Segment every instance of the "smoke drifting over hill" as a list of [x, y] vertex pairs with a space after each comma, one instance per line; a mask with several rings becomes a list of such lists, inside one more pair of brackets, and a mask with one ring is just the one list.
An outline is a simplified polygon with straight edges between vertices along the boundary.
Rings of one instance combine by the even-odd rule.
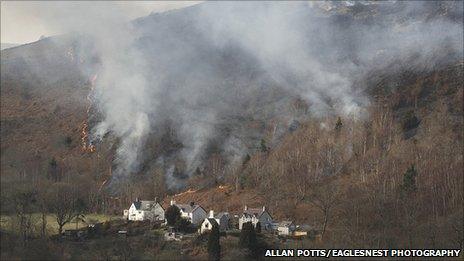
[[[77, 32], [83, 42], [90, 42], [87, 49], [81, 47], [82, 56], [98, 56], [98, 66], [82, 65], [82, 72], [88, 76], [98, 73], [94, 96], [103, 121], [92, 127], [92, 136], [96, 143], [108, 133], [120, 138], [115, 163], [119, 166], [114, 175], [116, 179], [140, 170], [140, 164], [145, 160], [157, 160], [143, 150], [149, 135], [156, 135], [162, 124], [169, 120], [183, 146], [175, 155], [162, 155], [171, 187], [176, 187], [178, 180], [173, 177], [173, 157], [182, 157], [185, 161], [185, 172], [188, 176], [203, 162], [205, 152], [214, 144], [231, 163], [239, 159], [254, 146], [251, 141], [259, 140], [263, 133], [235, 123], [237, 118], [249, 118], [265, 122], [277, 118], [279, 131], [285, 131], [293, 120], [332, 115], [363, 117], [363, 107], [369, 103], [360, 80], [372, 69], [394, 70], [396, 66], [406, 66], [422, 70], [448, 59], [462, 59], [462, 19], [453, 20], [440, 16], [422, 17], [422, 8], [428, 8], [426, 2], [400, 3], [384, 3], [376, 5], [356, 5], [343, 14], [335, 10], [329, 12], [321, 10], [315, 3], [295, 2], [209, 2], [179, 10], [147, 16], [128, 23], [124, 8], [108, 8], [111, 4], [77, 3], [51, 3], [45, 8], [57, 18], [51, 26], [59, 26], [65, 31]], [[309, 113], [301, 115], [289, 110], [287, 97], [300, 97], [309, 104]], [[462, 12], [462, 1], [454, 12]]]

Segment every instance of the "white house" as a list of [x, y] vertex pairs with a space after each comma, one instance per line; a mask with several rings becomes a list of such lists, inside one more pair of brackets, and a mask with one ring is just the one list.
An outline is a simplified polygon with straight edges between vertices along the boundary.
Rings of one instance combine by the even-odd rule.
[[207, 213], [205, 209], [199, 205], [192, 202], [189, 204], [178, 204], [173, 200], [171, 200], [171, 205], [175, 205], [176, 206], [180, 209], [181, 217], [186, 219], [190, 221], [193, 224], [197, 225], [204, 221], [204, 220], [207, 216]]
[[212, 230], [213, 226], [220, 226], [214, 218], [208, 218], [210, 217], [206, 218], [205, 219], [204, 221], [203, 221], [199, 230], [201, 234], [202, 234], [208, 231]]
[[277, 231], [278, 235], [292, 235], [296, 228], [295, 224], [291, 221], [283, 221], [279, 223], [277, 227]]
[[272, 218], [268, 211], [267, 211], [265, 205], [261, 208], [249, 208], [246, 205], [243, 212], [240, 216], [239, 221], [239, 229], [241, 230], [244, 223], [251, 222], [255, 228], [258, 222], [260, 222], [261, 228], [267, 230], [271, 230], [272, 228]]
[[130, 209], [124, 210], [124, 218], [131, 221], [137, 221], [152, 220], [150, 221], [160, 220], [160, 221], [164, 220], [164, 214], [165, 210], [158, 202], [154, 201], [142, 201], [138, 199], [131, 204]]
[[229, 214], [226, 212], [221, 212], [216, 215], [214, 215], [214, 211], [210, 210], [208, 218], [204, 218], [206, 219], [202, 222], [200, 229], [200, 233], [203, 233], [212, 229], [213, 225], [217, 225], [218, 226], [220, 231], [225, 231], [229, 229]]

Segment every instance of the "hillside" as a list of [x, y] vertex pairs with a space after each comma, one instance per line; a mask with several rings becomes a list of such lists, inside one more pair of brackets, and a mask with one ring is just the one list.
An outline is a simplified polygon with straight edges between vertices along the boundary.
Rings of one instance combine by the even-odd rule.
[[20, 44], [8, 43], [1, 43], [1, 47], [0, 48], [1, 50], [14, 47], [19, 45]]
[[[87, 96], [90, 89], [89, 81], [81, 77], [76, 64], [69, 61], [67, 50], [49, 40], [44, 40], [20, 47], [2, 51], [1, 104], [1, 136], [2, 162], [1, 166], [2, 180], [6, 180], [21, 173], [33, 176], [42, 176], [49, 172], [50, 163], [54, 158], [58, 163], [58, 171], [62, 176], [64, 172], [75, 173], [89, 172], [96, 169], [94, 164], [91, 169], [88, 166], [95, 163], [94, 156], [83, 153], [81, 149], [82, 123], [87, 120], [86, 109], [88, 105]], [[41, 66], [32, 66], [29, 61], [40, 61]]]

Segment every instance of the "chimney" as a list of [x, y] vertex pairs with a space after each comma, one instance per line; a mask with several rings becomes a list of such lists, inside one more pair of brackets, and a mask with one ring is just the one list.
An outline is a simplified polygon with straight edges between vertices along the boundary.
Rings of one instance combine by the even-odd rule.
[[244, 211], [247, 211], [248, 208], [246, 204], [244, 207]]
[[172, 199], [171, 198], [170, 204], [171, 206], [176, 204], [176, 201]]
[[209, 213], [209, 218], [214, 218], [214, 210], [210, 210]]
[[139, 202], [139, 198], [137, 197], [136, 196], [135, 202]]
[[264, 205], [262, 209], [263, 209], [263, 212], [266, 211], [266, 207]]
[[155, 197], [154, 202], [157, 203], [158, 201], [157, 197]]

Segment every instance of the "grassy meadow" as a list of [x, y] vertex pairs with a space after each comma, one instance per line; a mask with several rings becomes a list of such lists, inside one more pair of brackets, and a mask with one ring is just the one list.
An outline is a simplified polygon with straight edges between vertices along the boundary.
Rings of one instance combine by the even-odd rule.
[[[101, 214], [86, 214], [82, 222], [80, 219], [79, 222], [71, 221], [73, 222], [68, 223], [63, 227], [63, 231], [66, 229], [72, 229], [81, 228], [87, 226], [87, 224], [110, 221], [120, 219], [123, 217], [121, 216], [113, 216]], [[12, 216], [0, 215], [0, 229], [3, 231], [17, 231], [16, 229], [19, 225], [19, 221], [16, 216]], [[52, 214], [46, 214], [46, 231], [48, 235], [53, 235], [58, 233], [58, 225], [55, 216]], [[32, 231], [36, 234], [40, 234], [42, 226], [42, 217], [40, 213], [31, 214], [31, 223]]]

